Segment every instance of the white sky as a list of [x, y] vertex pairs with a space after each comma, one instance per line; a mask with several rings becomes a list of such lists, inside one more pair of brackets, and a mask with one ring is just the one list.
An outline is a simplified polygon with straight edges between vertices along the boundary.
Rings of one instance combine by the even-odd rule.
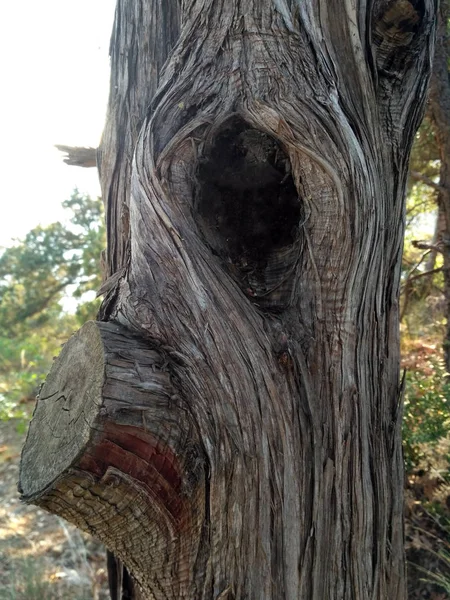
[[22, 0], [18, 2], [2, 2], [0, 10], [0, 130], [0, 246], [8, 245], [14, 237], [22, 237], [38, 223], [47, 224], [64, 217], [60, 202], [69, 197], [74, 187], [95, 196], [100, 194], [96, 169], [84, 169], [65, 165], [54, 144], [97, 146], [103, 128], [109, 84], [109, 44], [116, 0]]

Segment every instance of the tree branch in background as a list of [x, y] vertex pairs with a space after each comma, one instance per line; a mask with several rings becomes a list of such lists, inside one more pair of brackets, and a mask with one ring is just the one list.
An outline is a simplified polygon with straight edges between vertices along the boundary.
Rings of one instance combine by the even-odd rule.
[[90, 147], [75, 147], [63, 145], [54, 145], [61, 152], [66, 154], [67, 156], [63, 159], [65, 163], [71, 166], [76, 166], [88, 168], [96, 167], [97, 163], [96, 158], [98, 149]]
[[[401, 287], [400, 293], [404, 295], [403, 306], [400, 315], [400, 322], [402, 322], [407, 310], [409, 304], [410, 296], [413, 290], [412, 286], [412, 282], [418, 279], [433, 275], [440, 272], [444, 271], [446, 269], [444, 267], [441, 267], [425, 271], [412, 276], [412, 273], [415, 269], [411, 270], [404, 283]], [[439, 292], [443, 293], [443, 290], [437, 288]]]
[[405, 283], [403, 287], [405, 287], [413, 281], [418, 279], [421, 278], [435, 274], [443, 271], [445, 269], [442, 267], [438, 267], [440, 268], [436, 268], [429, 271], [422, 272], [416, 275], [409, 277]]
[[426, 209], [426, 207], [430, 204], [428, 196], [427, 198], [426, 196], [423, 200], [414, 202], [414, 205], [409, 208], [406, 209], [406, 215], [408, 216], [412, 214], [411, 218], [407, 220], [407, 229], [412, 222], [415, 218], [416, 218], [418, 209], [422, 208]]
[[410, 171], [410, 175], [413, 179], [426, 185], [439, 192], [443, 190], [444, 189], [441, 185], [436, 183], [429, 177], [419, 172], [415, 171]]
[[435, 245], [425, 242], [415, 240], [412, 241], [412, 245], [417, 248], [426, 250], [419, 259], [419, 261], [414, 264], [409, 271], [400, 290], [400, 294], [403, 294], [403, 305], [400, 314], [400, 322], [402, 322], [404, 317], [406, 314], [411, 294], [413, 290], [411, 283], [415, 280], [444, 270], [444, 268], [432, 268], [416, 275], [412, 275], [419, 267], [422, 264], [426, 257], [433, 253], [442, 252], [442, 250], [439, 245]]
[[411, 243], [415, 248], [429, 251], [433, 251], [443, 253], [443, 249], [441, 244], [434, 244], [427, 242], [419, 240], [413, 240]]

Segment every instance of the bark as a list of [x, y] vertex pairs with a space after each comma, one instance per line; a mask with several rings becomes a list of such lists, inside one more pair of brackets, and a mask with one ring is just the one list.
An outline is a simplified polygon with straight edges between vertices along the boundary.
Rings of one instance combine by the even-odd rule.
[[97, 157], [108, 232], [107, 267], [107, 277], [112, 275], [127, 265], [129, 246], [129, 213], [131, 168], [136, 141], [158, 86], [161, 70], [180, 33], [180, 0], [117, 0], [115, 18], [110, 48], [111, 64], [111, 79], [108, 106], [108, 116]]
[[441, 161], [438, 197], [439, 214], [443, 216], [445, 226], [441, 238], [444, 260], [444, 293], [446, 301], [446, 310], [447, 324], [443, 343], [446, 369], [450, 374], [450, 76], [448, 66], [448, 62], [450, 54], [449, 30], [450, 10], [450, 4], [448, 0], [441, 1], [439, 13], [436, 46], [430, 90], [430, 110]]
[[[180, 413], [163, 350], [158, 350], [114, 324], [89, 322], [67, 343], [40, 392], [40, 400], [35, 411], [21, 460], [21, 492], [25, 500], [32, 498], [34, 503], [73, 522], [101, 539], [118, 554], [127, 558], [127, 564], [132, 571], [142, 574], [141, 587], [149, 592], [153, 581], [172, 587], [171, 569], [176, 564], [181, 573], [191, 567], [204, 520], [204, 470], [196, 451], [199, 436], [187, 413]], [[150, 543], [153, 548], [152, 553], [142, 552]], [[47, 454], [43, 462], [41, 453], [42, 444]], [[176, 581], [171, 595], [176, 599]]]
[[[50, 508], [98, 535], [127, 566], [148, 599], [329, 600], [334, 599], [383, 600], [405, 598], [402, 508], [401, 387], [399, 380], [398, 300], [404, 214], [403, 200], [410, 147], [423, 110], [433, 46], [435, 4], [430, 0], [356, 3], [276, 0], [188, 0], [177, 2], [119, 0], [112, 43], [112, 82], [108, 121], [100, 153], [100, 170], [107, 211], [108, 244], [106, 294], [99, 317], [128, 340], [126, 361], [116, 384], [107, 367], [124, 354], [108, 344], [102, 323], [91, 324], [86, 348], [97, 348], [81, 381], [75, 379], [77, 348], [58, 358], [46, 392], [43, 388], [23, 456], [21, 479], [25, 500], [42, 503], [58, 494], [62, 504]], [[168, 375], [163, 404], [155, 393], [152, 369], [143, 370], [140, 356], [127, 359], [134, 344], [165, 357], [153, 361]], [[62, 421], [58, 421], [58, 400], [69, 392], [79, 400]], [[62, 454], [68, 424], [83, 432], [67, 457]], [[152, 473], [150, 455], [156, 447], [164, 457]], [[105, 440], [123, 449], [110, 456]], [[126, 440], [122, 438], [122, 418], [129, 419]], [[45, 464], [61, 455], [47, 476]], [[173, 500], [163, 495], [166, 483], [174, 493]], [[56, 423], [45, 439], [42, 433], [48, 423]]]

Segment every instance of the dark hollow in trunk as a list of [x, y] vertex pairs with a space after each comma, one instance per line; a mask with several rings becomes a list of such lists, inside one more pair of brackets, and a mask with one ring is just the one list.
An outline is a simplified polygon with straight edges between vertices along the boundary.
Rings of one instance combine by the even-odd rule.
[[223, 267], [242, 289], [259, 307], [274, 310], [281, 310], [287, 307], [290, 294], [285, 293], [288, 285], [292, 292], [293, 273], [300, 253], [303, 204], [292, 178], [290, 160], [275, 138], [259, 130], [251, 128], [242, 120], [235, 117], [225, 122], [211, 141], [197, 167], [194, 197], [194, 217], [205, 242], [214, 256], [219, 257]]

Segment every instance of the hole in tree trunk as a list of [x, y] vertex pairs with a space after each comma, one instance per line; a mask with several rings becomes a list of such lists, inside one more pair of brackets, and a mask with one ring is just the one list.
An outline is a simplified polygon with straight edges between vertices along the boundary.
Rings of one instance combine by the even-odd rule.
[[289, 279], [298, 256], [299, 242], [299, 226], [302, 219], [302, 203], [292, 177], [289, 159], [277, 140], [268, 134], [252, 128], [241, 119], [234, 118], [227, 121], [215, 136], [198, 165], [195, 210], [197, 223], [212, 251], [221, 258], [231, 275], [240, 283], [247, 295], [266, 308], [281, 308], [285, 306], [289, 295]]
[[374, 19], [373, 34], [373, 42], [376, 50], [375, 54], [378, 72], [382, 75], [393, 80], [398, 87], [398, 79], [405, 70], [406, 65], [414, 67], [417, 56], [410, 50], [421, 41], [420, 31], [424, 23], [425, 6], [423, 0], [395, 0], [381, 5], [382, 9], [379, 15]]

